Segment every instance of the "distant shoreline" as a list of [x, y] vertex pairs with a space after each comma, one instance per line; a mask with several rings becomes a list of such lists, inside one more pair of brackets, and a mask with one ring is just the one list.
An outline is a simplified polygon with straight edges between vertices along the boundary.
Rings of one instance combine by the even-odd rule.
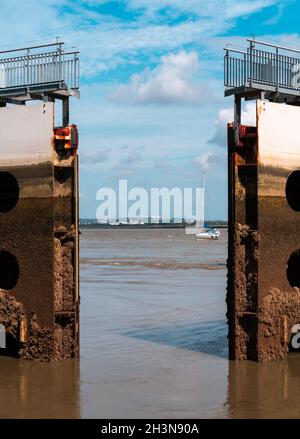
[[[116, 225], [106, 224], [98, 224], [92, 223], [94, 224], [81, 224], [79, 225], [81, 229], [163, 229], [168, 228], [170, 229], [185, 228], [186, 224], [184, 223], [162, 223], [156, 224], [158, 223], [138, 224], [120, 224]], [[204, 227], [224, 228], [224, 229], [228, 227], [227, 223], [207, 222]]]

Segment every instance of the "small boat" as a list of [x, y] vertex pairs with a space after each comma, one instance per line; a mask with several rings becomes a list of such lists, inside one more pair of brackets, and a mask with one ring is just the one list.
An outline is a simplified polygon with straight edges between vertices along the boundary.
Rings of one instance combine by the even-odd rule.
[[215, 228], [203, 228], [203, 230], [195, 235], [198, 239], [215, 239], [213, 240], [219, 239], [220, 235], [220, 231]]

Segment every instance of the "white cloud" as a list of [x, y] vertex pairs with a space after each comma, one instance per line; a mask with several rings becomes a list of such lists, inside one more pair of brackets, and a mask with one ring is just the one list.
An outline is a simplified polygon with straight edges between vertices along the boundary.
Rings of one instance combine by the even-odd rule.
[[[85, 2], [78, 2], [67, 0], [46, 0], [42, 2], [35, 0], [29, 0], [23, 3], [19, 0], [1, 1], [1, 10], [0, 23], [2, 32], [1, 47], [14, 46], [27, 42], [31, 43], [52, 40], [59, 34], [70, 44], [79, 47], [81, 51], [82, 69], [83, 75], [92, 77], [102, 71], [137, 62], [140, 55], [147, 56], [161, 54], [178, 48], [188, 44], [202, 44], [202, 39], [209, 39], [229, 30], [233, 25], [236, 19], [256, 12], [268, 6], [277, 4], [284, 5], [286, 1], [272, 0], [258, 0], [246, 1], [226, 0], [222, 2], [218, 0], [205, 1], [201, 0], [124, 0], [123, 5], [134, 10], [139, 9], [141, 13], [135, 16], [129, 21], [100, 13], [93, 6], [107, 1], [89, 0]], [[185, 13], [187, 18], [174, 23], [166, 18], [149, 17], [149, 13], [155, 14], [166, 8], [171, 11], [171, 17]]]
[[[141, 153], [142, 149], [143, 151], [145, 149], [143, 147], [139, 147], [128, 151], [127, 155], [119, 159], [118, 165], [122, 166], [131, 166], [135, 164], [140, 163], [143, 161], [143, 156]], [[124, 146], [123, 149], [124, 150], [125, 150]], [[128, 150], [128, 148], [125, 149]]]
[[239, 1], [233, 0], [223, 0], [222, 2], [219, 0], [188, 0], [190, 1], [182, 0], [128, 0], [128, 6], [134, 9], [141, 8], [151, 15], [167, 8], [174, 14], [179, 14], [184, 13], [195, 14], [200, 17], [217, 17], [221, 15], [224, 19], [228, 19], [242, 17], [253, 13], [272, 5], [287, 3], [283, 0], [243, 0]]
[[[213, 136], [208, 143], [213, 144], [224, 147], [226, 147], [227, 143], [227, 124], [233, 121], [234, 117], [233, 108], [223, 108], [218, 113], [218, 117], [215, 123], [215, 132]], [[256, 108], [254, 103], [248, 102], [242, 110], [241, 119], [242, 123], [246, 125], [256, 125]]]
[[81, 163], [85, 165], [95, 165], [104, 162], [108, 159], [109, 155], [109, 151], [106, 150], [102, 148], [91, 148], [87, 149], [87, 148], [81, 151]]
[[[121, 156], [118, 161], [111, 169], [111, 173], [117, 178], [126, 178], [130, 176], [133, 176], [137, 174], [138, 170], [145, 168], [145, 163], [143, 158], [143, 154], [140, 152], [144, 150], [144, 147], [132, 148], [134, 149], [129, 150], [125, 156]], [[120, 154], [121, 155], [121, 151]]]
[[145, 71], [141, 74], [132, 75], [130, 83], [119, 85], [112, 94], [112, 99], [126, 103], [138, 104], [157, 103], [161, 104], [180, 103], [196, 104], [200, 102], [203, 97], [204, 91], [193, 79], [195, 74], [199, 71], [200, 64], [197, 53], [193, 51], [189, 52], [182, 51], [176, 54], [170, 54], [161, 58], [161, 63], [152, 71]]
[[94, 26], [90, 29], [80, 30], [74, 31], [70, 30], [67, 34], [68, 40], [79, 46], [81, 53], [83, 75], [88, 75], [93, 76], [100, 72], [121, 66], [140, 63], [139, 57], [143, 55], [143, 63], [152, 55], [156, 61], [157, 53], [162, 53], [171, 51], [188, 44], [194, 44], [204, 38], [208, 38], [215, 35], [219, 32], [227, 30], [224, 26], [222, 20], [213, 23], [209, 20], [202, 20], [204, 21], [184, 22], [176, 25], [160, 24], [150, 24], [143, 22], [126, 25], [118, 23], [102, 23], [98, 26]]
[[194, 161], [197, 165], [201, 166], [200, 167], [203, 171], [207, 171], [212, 163], [216, 155], [213, 151], [206, 151], [206, 152], [199, 156], [194, 159]]
[[[30, 44], [53, 41], [59, 34], [69, 46], [77, 46], [81, 52], [81, 71], [83, 76], [92, 77], [103, 71], [130, 64], [136, 63], [140, 55], [147, 56], [175, 49], [186, 44], [191, 44], [196, 40], [214, 35], [219, 31], [224, 30], [222, 19], [217, 19], [212, 26], [211, 20], [193, 21], [186, 21], [172, 25], [167, 21], [163, 22], [149, 21], [143, 16], [129, 22], [118, 19], [109, 15], [105, 16], [78, 3], [72, 2], [69, 12], [62, 11], [64, 6], [70, 6], [69, 0], [46, 0], [42, 3], [37, 0], [29, 0], [23, 3], [18, 0], [12, 0], [8, 2], [1, 2], [0, 26], [2, 31], [1, 48], [3, 49]], [[47, 23], [44, 22], [47, 16]]]
[[[85, 7], [84, 3], [70, 2], [66, 0], [47, 0], [41, 3], [37, 0], [29, 0], [23, 3], [18, 0], [12, 0], [8, 2], [1, 2], [1, 13], [0, 22], [3, 35], [2, 40], [2, 46], [29, 41], [34, 41], [49, 38], [54, 38], [62, 32], [70, 43], [81, 47], [83, 54], [82, 59], [97, 60], [88, 71], [96, 73], [106, 68], [130, 61], [127, 54], [131, 53], [134, 57], [141, 50], [169, 50], [183, 44], [187, 44], [197, 40], [201, 37], [208, 37], [228, 28], [228, 19], [242, 15], [246, 12], [253, 12], [275, 1], [263, 1], [241, 2], [238, 7], [230, 0], [231, 6], [223, 8], [223, 2], [216, 1], [206, 2], [202, 1], [156, 0], [146, 1], [139, 0], [129, 1], [128, 6], [134, 8], [145, 7], [146, 12], [149, 8], [155, 10], [168, 6], [179, 11], [197, 12], [198, 19], [185, 21], [177, 24], [162, 23], [149, 20], [143, 15], [130, 22], [123, 22], [110, 16], [105, 16], [90, 8]], [[70, 12], [61, 11], [64, 5], [71, 6]], [[223, 11], [231, 11], [229, 16]], [[45, 26], [44, 17], [48, 18]], [[8, 21], [6, 17], [11, 17]]]

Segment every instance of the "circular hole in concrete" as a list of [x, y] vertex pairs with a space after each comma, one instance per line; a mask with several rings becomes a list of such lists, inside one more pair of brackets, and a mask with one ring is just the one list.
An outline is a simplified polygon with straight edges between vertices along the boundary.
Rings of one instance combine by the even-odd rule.
[[287, 263], [287, 278], [289, 282], [292, 287], [300, 287], [300, 250], [295, 250], [290, 256]]
[[289, 175], [286, 184], [286, 195], [287, 201], [289, 205], [292, 209], [296, 211], [300, 211], [300, 170], [295, 170]]
[[14, 288], [18, 281], [19, 277], [19, 266], [17, 260], [14, 255], [7, 251], [3, 250], [0, 253], [0, 288], [6, 290], [10, 290]]
[[10, 173], [3, 170], [0, 174], [0, 212], [3, 213], [7, 212], [14, 208], [18, 201], [19, 197], [19, 186], [17, 181], [15, 177]]

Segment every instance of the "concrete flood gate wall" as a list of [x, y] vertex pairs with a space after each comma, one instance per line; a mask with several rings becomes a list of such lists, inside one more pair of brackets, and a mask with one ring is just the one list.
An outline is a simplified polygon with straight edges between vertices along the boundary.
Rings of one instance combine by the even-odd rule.
[[229, 224], [228, 284], [227, 295], [229, 334], [229, 354], [231, 359], [242, 360], [270, 361], [285, 357], [291, 348], [291, 340], [295, 326], [300, 323], [300, 167], [299, 108], [289, 105], [260, 100], [256, 101], [257, 127], [240, 125], [237, 144], [233, 124], [228, 125]]
[[56, 360], [78, 357], [79, 352], [79, 304], [78, 281], [78, 164], [76, 151], [56, 148], [54, 137], [54, 102], [0, 108], [0, 323], [6, 327], [6, 347], [5, 352], [25, 359]]

